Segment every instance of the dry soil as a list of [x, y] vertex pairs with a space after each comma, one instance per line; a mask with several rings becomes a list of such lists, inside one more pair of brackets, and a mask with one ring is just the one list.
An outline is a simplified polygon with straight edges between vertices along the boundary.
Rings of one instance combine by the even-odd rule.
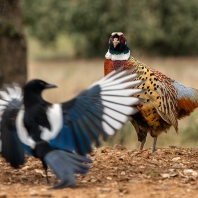
[[45, 173], [39, 160], [32, 157], [28, 157], [24, 166], [16, 170], [10, 167], [3, 158], [0, 158], [0, 198], [5, 197], [13, 198], [14, 197], [33, 197], [37, 198], [41, 197], [72, 198], [116, 198], [120, 197], [129, 198], [133, 197], [140, 198], [144, 198], [149, 197], [153, 198], [158, 197], [165, 198], [198, 197], [198, 149], [190, 148], [182, 148], [171, 146], [168, 148], [158, 148], [156, 152], [152, 153], [147, 149], [142, 151], [134, 150], [128, 150], [124, 147], [119, 145], [115, 145], [114, 148], [106, 147], [107, 146], [95, 150], [89, 157], [93, 160], [88, 174], [84, 176], [76, 175], [76, 184], [74, 187], [57, 190], [49, 190], [50, 186], [54, 185], [57, 181], [54, 175], [49, 170], [50, 181], [50, 185], [47, 185]]

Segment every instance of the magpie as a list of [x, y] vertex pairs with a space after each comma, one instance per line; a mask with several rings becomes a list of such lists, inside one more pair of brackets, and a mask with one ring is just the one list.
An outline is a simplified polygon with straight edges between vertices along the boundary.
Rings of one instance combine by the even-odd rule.
[[51, 188], [61, 188], [75, 185], [75, 173], [86, 174], [90, 167], [83, 162], [91, 163], [92, 161], [85, 154], [92, 152], [92, 143], [96, 146], [100, 146], [100, 137], [106, 140], [109, 135], [113, 135], [116, 131], [121, 129], [125, 123], [129, 120], [132, 115], [138, 112], [137, 106], [143, 100], [132, 95], [141, 93], [143, 89], [130, 89], [133, 87], [142, 83], [142, 80], [134, 80], [140, 75], [137, 73], [132, 74], [133, 69], [122, 71], [119, 69], [111, 72], [110, 74], [98, 81], [69, 101], [58, 104], [53, 104], [43, 99], [42, 94], [43, 90], [56, 87], [56, 85], [48, 83], [42, 80], [38, 79], [31, 80], [24, 86], [23, 93], [21, 88], [16, 85], [6, 87], [6, 90], [0, 92], [0, 119], [1, 149], [2, 155], [14, 168], [18, 168], [25, 163], [24, 154], [31, 155], [41, 160], [46, 173], [49, 166], [60, 182]]

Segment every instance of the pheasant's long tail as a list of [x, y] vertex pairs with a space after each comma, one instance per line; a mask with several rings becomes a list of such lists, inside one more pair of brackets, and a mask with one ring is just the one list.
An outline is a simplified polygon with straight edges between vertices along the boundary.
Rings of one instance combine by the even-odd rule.
[[198, 107], [198, 89], [193, 88], [186, 86], [183, 85], [175, 81], [174, 84], [175, 87], [178, 93], [178, 98], [177, 102], [178, 110], [178, 118], [180, 119], [186, 116], [190, 115], [190, 113], [194, 111], [194, 109]]

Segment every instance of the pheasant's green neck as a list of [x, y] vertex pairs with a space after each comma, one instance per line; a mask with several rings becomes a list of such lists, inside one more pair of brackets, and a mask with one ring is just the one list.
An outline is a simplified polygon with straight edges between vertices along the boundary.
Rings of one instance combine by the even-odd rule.
[[114, 55], [126, 54], [130, 51], [128, 47], [127, 46], [123, 52], [122, 52], [115, 50], [109, 49], [109, 52]]
[[130, 56], [130, 52], [129, 48], [128, 48], [123, 51], [125, 52], [121, 52], [114, 50], [109, 49], [106, 54], [105, 57], [106, 59], [117, 60], [128, 60]]

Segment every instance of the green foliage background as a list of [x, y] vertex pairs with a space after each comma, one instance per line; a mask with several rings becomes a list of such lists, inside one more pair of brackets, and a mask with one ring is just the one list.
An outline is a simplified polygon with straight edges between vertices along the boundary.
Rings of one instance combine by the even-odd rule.
[[21, 0], [21, 6], [24, 23], [28, 28], [29, 33], [45, 45], [53, 43], [58, 37], [61, 34], [65, 35], [68, 40], [73, 40], [75, 47], [75, 54], [79, 57], [94, 57], [99, 56], [103, 57], [107, 49], [108, 39], [112, 31], [122, 31], [126, 36], [132, 52], [137, 52], [155, 55], [195, 55], [198, 51], [198, 43], [197, 39], [198, 31], [198, 0], [193, 0], [189, 1], [183, 0], [135, 0], [126, 0], [122, 1], [118, 0], [46, 0], [36, 0], [32, 1], [26, 0]]

